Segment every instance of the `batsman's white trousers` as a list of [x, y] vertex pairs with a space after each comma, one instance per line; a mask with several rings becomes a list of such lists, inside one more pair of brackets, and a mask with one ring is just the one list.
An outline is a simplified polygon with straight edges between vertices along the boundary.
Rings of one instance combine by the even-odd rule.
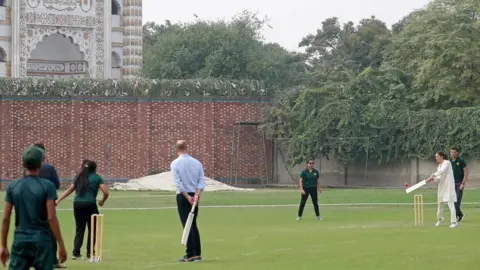
[[[450, 211], [451, 219], [451, 221], [449, 222], [453, 223], [457, 222], [457, 218], [456, 213], [454, 202], [446, 202]], [[440, 219], [438, 220], [443, 219], [444, 213], [444, 206], [445, 202], [440, 202], [438, 203], [437, 218]]]

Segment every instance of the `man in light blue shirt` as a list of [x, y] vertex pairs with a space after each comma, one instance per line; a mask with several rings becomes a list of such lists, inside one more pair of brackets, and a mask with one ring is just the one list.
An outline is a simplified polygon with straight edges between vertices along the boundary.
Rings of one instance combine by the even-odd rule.
[[194, 262], [201, 261], [201, 248], [200, 235], [197, 226], [197, 221], [199, 207], [198, 202], [199, 196], [205, 185], [204, 180], [204, 170], [202, 164], [196, 159], [191, 156], [187, 153], [187, 146], [185, 140], [178, 140], [176, 146], [176, 150], [178, 157], [171, 164], [171, 169], [176, 184], [177, 192], [176, 198], [178, 211], [182, 225], [184, 228], [193, 204], [197, 201], [197, 205], [194, 211], [195, 215], [187, 242], [186, 255], [178, 261], [182, 262]]

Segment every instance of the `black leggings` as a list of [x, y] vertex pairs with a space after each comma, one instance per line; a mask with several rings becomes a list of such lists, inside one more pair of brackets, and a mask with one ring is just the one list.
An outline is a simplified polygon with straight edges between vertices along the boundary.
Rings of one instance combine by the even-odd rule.
[[312, 203], [314, 207], [315, 213], [317, 217], [320, 216], [319, 208], [318, 203], [318, 197], [317, 188], [313, 187], [311, 188], [304, 188], [305, 194], [301, 194], [301, 200], [300, 205], [298, 211], [298, 216], [301, 217], [302, 217], [305, 205], [309, 196], [311, 196]]
[[86, 227], [88, 227], [87, 250], [87, 258], [90, 254], [89, 253], [91, 243], [90, 242], [90, 237], [91, 233], [95, 234], [95, 230], [92, 233], [90, 221], [93, 214], [99, 214], [98, 208], [96, 202], [74, 202], [74, 213], [76, 226], [76, 230], [74, 242], [73, 256], [81, 256], [80, 250], [83, 244], [84, 236]]

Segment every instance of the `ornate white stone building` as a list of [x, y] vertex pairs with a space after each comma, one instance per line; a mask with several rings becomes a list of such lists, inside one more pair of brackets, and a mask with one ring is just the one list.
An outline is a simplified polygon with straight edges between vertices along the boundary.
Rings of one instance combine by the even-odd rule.
[[45, 77], [134, 78], [138, 76], [142, 63], [142, 0], [0, 0], [0, 77], [23, 77], [28, 76]]

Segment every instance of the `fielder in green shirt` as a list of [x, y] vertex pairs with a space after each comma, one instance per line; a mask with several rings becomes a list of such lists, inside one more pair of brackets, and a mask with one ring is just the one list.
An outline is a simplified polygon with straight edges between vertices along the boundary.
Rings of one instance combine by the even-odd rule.
[[97, 205], [97, 196], [100, 189], [103, 194], [103, 199], [98, 201], [98, 205], [103, 206], [109, 195], [108, 189], [101, 176], [97, 174], [96, 170], [97, 166], [94, 161], [84, 160], [81, 167], [82, 167], [81, 172], [74, 178], [73, 182], [70, 186], [59, 198], [56, 203], [58, 204], [72, 193], [75, 191], [75, 195], [73, 203], [74, 214], [76, 226], [76, 231], [74, 241], [74, 245], [72, 253], [72, 259], [77, 260], [81, 258], [81, 248], [83, 244], [85, 229], [88, 228], [87, 247], [87, 259], [95, 259], [90, 257], [90, 248], [95, 246], [95, 242], [91, 244], [91, 234], [94, 233], [95, 229], [91, 227], [90, 221], [93, 214], [100, 214]]
[[457, 196], [457, 200], [455, 204], [457, 219], [459, 221], [463, 221], [465, 216], [460, 207], [461, 205], [465, 185], [466, 185], [468, 174], [468, 170], [467, 165], [463, 158], [460, 157], [458, 152], [457, 147], [453, 146], [450, 150], [450, 154], [451, 156], [450, 160], [454, 176], [456, 194]]
[[314, 164], [314, 159], [307, 160], [307, 167], [302, 172], [300, 176], [299, 184], [301, 193], [301, 197], [300, 206], [299, 205], [297, 220], [301, 220], [306, 202], [309, 196], [311, 196], [312, 203], [313, 205], [317, 220], [321, 220], [319, 208], [318, 203], [318, 195], [317, 190], [322, 193], [319, 183], [319, 178], [320, 174], [319, 171], [313, 168]]
[[[23, 165], [26, 170], [25, 176], [21, 179], [12, 181], [8, 186], [6, 194], [2, 228], [2, 238], [0, 255], [2, 263], [4, 266], [10, 256], [9, 270], [23, 270], [32, 268], [45, 270], [54, 269], [52, 240], [51, 233], [53, 233], [58, 243], [59, 249], [59, 263], [66, 261], [66, 252], [58, 221], [56, 217], [55, 200], [57, 198], [55, 185], [50, 181], [39, 177], [40, 170], [44, 156], [44, 150], [35, 146], [31, 146], [22, 153]], [[11, 215], [14, 207], [15, 211], [15, 227], [14, 238], [11, 250], [11, 257], [9, 254], [7, 243]]]

